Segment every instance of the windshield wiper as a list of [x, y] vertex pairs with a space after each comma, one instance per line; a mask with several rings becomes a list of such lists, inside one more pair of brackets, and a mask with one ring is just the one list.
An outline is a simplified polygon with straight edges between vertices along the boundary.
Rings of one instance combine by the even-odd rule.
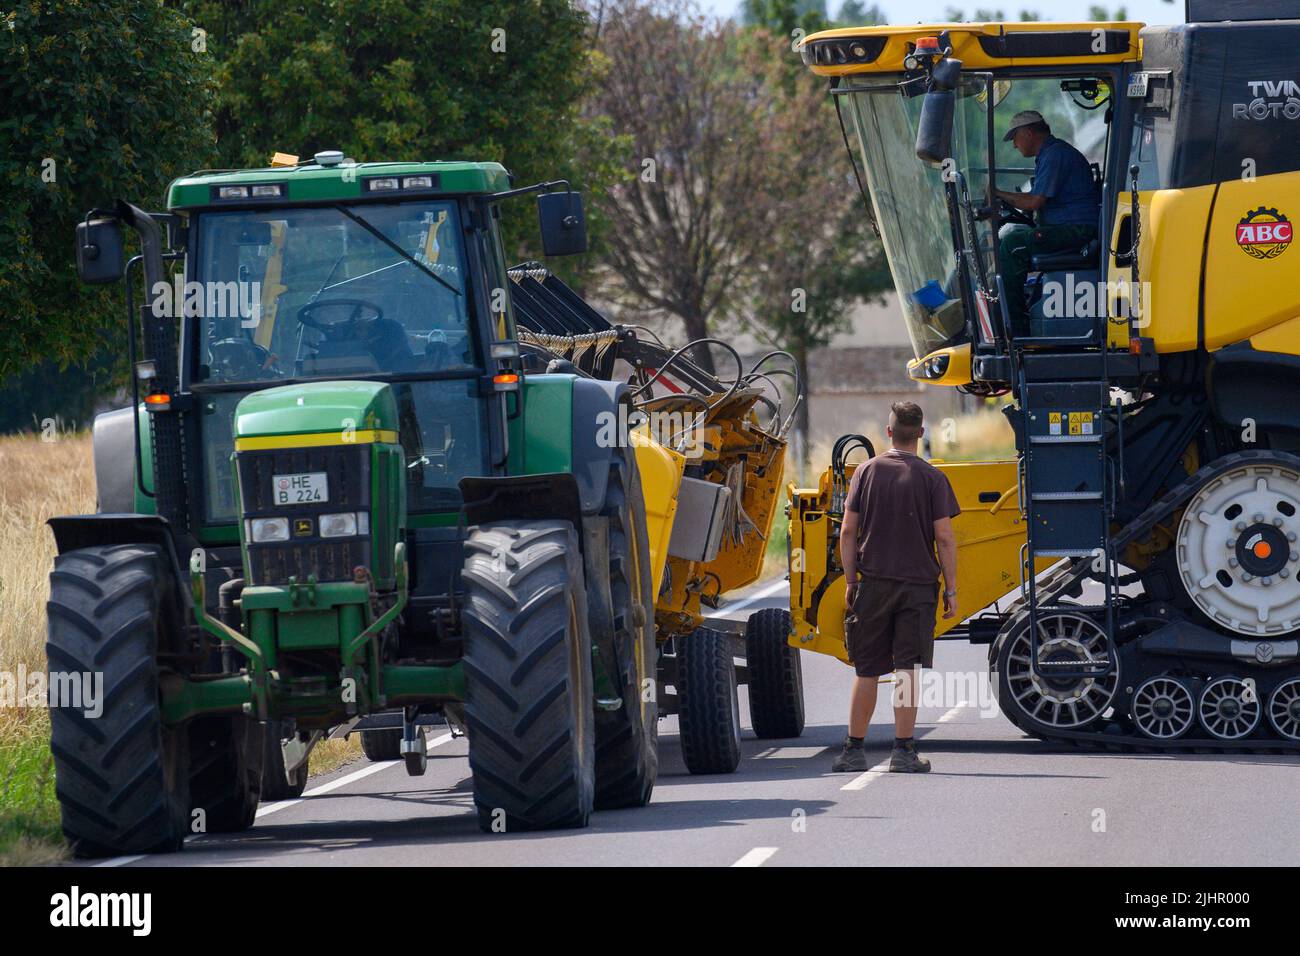
[[347, 217], [355, 222], [409, 262], [458, 296], [463, 295], [460, 291], [408, 253], [381, 231], [365, 220], [349, 211], [344, 206], [335, 206], [334, 208]]

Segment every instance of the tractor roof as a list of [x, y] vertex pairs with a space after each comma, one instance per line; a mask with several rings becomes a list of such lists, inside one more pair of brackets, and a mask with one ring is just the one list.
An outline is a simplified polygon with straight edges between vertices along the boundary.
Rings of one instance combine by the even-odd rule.
[[[173, 181], [168, 190], [168, 209], [244, 205], [325, 202], [384, 197], [398, 199], [414, 195], [482, 193], [492, 193], [509, 189], [509, 175], [502, 165], [492, 162], [410, 162], [362, 163], [346, 160], [334, 165], [322, 165], [314, 162], [246, 170], [203, 170]], [[278, 196], [221, 198], [221, 187], [262, 185], [282, 184]], [[373, 180], [398, 180], [399, 188], [391, 191], [373, 189]], [[407, 185], [408, 177], [427, 177], [429, 184]]]
[[935, 37], [948, 32], [954, 56], [962, 61], [965, 69], [978, 69], [1054, 65], [1072, 67], [1140, 60], [1139, 32], [1144, 24], [1136, 22], [1080, 22], [1074, 23], [1010, 22], [1006, 23], [959, 23], [842, 28], [815, 33], [805, 38], [798, 46], [803, 60], [815, 74], [832, 77], [854, 74], [905, 72], [904, 60], [920, 37]]

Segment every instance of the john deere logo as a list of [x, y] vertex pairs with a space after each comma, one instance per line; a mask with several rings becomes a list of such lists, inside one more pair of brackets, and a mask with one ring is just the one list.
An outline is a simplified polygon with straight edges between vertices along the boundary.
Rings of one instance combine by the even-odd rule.
[[1292, 240], [1293, 230], [1290, 221], [1275, 208], [1261, 207], [1247, 214], [1236, 226], [1236, 243], [1250, 256], [1257, 259], [1272, 259], [1281, 255]]
[[297, 537], [310, 536], [313, 531], [313, 521], [309, 518], [299, 518], [294, 521], [293, 535]]

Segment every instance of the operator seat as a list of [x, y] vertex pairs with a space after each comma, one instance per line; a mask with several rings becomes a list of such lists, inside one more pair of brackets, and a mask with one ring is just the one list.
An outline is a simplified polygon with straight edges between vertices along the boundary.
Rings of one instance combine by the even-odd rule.
[[[1030, 260], [1031, 270], [1026, 282], [1025, 300], [1028, 304], [1029, 338], [1080, 339], [1094, 336], [1105, 315], [1106, 303], [1098, 300], [1098, 284], [1101, 280], [1100, 261], [1102, 246], [1100, 238], [1094, 238], [1079, 248], [1033, 255]], [[1094, 310], [1092, 315], [1076, 315], [1074, 305], [1080, 302], [1093, 302]], [[1086, 285], [1093, 286], [1088, 297], [1080, 299], [1079, 292]]]

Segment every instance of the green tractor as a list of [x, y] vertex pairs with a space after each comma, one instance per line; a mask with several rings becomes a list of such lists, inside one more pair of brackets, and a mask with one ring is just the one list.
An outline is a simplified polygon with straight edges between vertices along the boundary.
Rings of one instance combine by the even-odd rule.
[[[302, 794], [309, 751], [324, 735], [361, 730], [368, 755], [402, 759], [412, 775], [426, 769], [426, 725], [444, 721], [466, 735], [480, 826], [491, 831], [585, 826], [593, 809], [647, 803], [657, 772], [656, 655], [646, 510], [635, 453], [626, 435], [597, 442], [597, 422], [627, 422], [625, 383], [523, 368], [499, 223], [502, 201], [536, 193], [545, 254], [579, 254], [587, 247], [581, 197], [561, 182], [514, 188], [506, 169], [492, 162], [356, 163], [330, 151], [308, 161], [248, 171], [195, 173], [171, 184], [166, 213], [147, 213], [128, 203], [89, 213], [77, 229], [79, 274], [86, 283], [126, 281], [135, 402], [97, 418], [93, 434], [99, 513], [51, 519], [59, 553], [51, 577], [48, 653], [51, 672], [104, 673], [103, 714], [56, 708], [51, 738], [64, 831], [79, 856], [175, 851], [192, 832], [235, 831], [252, 826], [259, 801]], [[140, 253], [124, 263], [123, 224], [139, 236]], [[145, 298], [134, 305], [141, 271]]]

